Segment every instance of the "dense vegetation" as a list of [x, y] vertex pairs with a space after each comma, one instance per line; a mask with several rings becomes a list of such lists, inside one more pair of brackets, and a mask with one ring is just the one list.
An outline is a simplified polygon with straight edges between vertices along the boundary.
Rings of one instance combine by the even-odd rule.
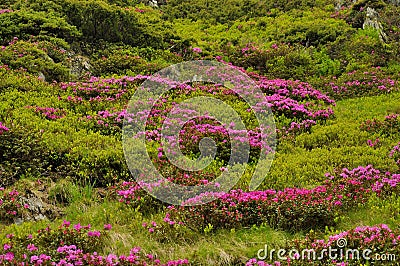
[[[373, 249], [375, 254], [393, 255], [400, 260], [400, 201], [398, 197], [400, 186], [400, 23], [398, 2], [373, 0], [343, 1], [176, 0], [153, 2], [134, 0], [0, 0], [0, 264], [13, 265], [237, 265], [371, 265], [366, 259], [282, 260], [256, 257], [264, 247], [290, 250], [340, 248], [338, 239], [346, 238], [348, 248]], [[143, 82], [165, 67], [191, 60], [217, 60], [248, 75], [265, 96], [263, 100], [273, 113], [276, 126], [276, 151], [270, 170], [256, 191], [248, 191], [249, 183], [259, 161], [258, 156], [265, 145], [260, 139], [260, 126], [242, 99], [223, 84], [196, 82], [182, 84], [159, 99], [155, 108], [146, 111], [151, 115], [146, 128], [147, 151], [157, 170], [174, 183], [189, 185], [208, 184], [226, 170], [230, 155], [231, 142], [227, 140], [232, 129], [210, 117], [202, 115], [186, 124], [181, 133], [178, 145], [185, 156], [196, 159], [200, 157], [199, 142], [204, 137], [212, 137], [217, 144], [216, 159], [202, 171], [184, 171], [170, 164], [160, 141], [160, 127], [176, 104], [197, 96], [211, 96], [223, 101], [240, 114], [250, 138], [250, 150], [245, 172], [233, 189], [226, 193], [215, 192], [219, 199], [206, 204], [191, 206], [171, 206], [152, 197], [135, 180], [125, 160], [122, 142], [124, 120], [129, 119], [128, 102]], [[374, 261], [372, 265], [395, 264], [392, 260]], [[185, 115], [185, 108], [174, 111]], [[379, 15], [371, 18], [371, 9]], [[202, 197], [188, 201], [202, 201]]]

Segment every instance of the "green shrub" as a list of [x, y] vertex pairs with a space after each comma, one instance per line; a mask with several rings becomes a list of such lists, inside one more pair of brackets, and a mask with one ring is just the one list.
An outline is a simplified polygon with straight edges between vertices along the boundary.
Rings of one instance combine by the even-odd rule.
[[10, 125], [10, 130], [4, 133], [0, 137], [1, 140], [0, 145], [0, 171], [1, 173], [0, 186], [8, 186], [14, 183], [23, 175], [31, 174], [39, 176], [47, 172], [51, 166], [51, 156], [52, 152], [47, 149], [40, 141], [42, 137], [41, 133], [33, 131], [29, 128], [18, 125]]
[[387, 74], [386, 71], [379, 67], [373, 67], [366, 69], [354, 70], [350, 72], [344, 73], [338, 77], [328, 78], [330, 77], [322, 77], [317, 80], [312, 81], [316, 87], [330, 96], [337, 100], [358, 97], [373, 96], [383, 94], [388, 94], [398, 90], [398, 82], [395, 77]]
[[61, 17], [53, 12], [37, 12], [30, 10], [25, 10], [20, 10], [0, 15], [0, 23], [2, 26], [0, 29], [0, 43], [4, 45], [15, 37], [26, 40], [32, 36], [39, 36], [56, 37], [70, 42], [81, 35], [77, 28], [67, 23], [64, 18]]
[[383, 171], [388, 171], [395, 172], [397, 169], [396, 163], [387, 159], [388, 152], [386, 147], [376, 149], [369, 147], [365, 142], [365, 146], [352, 146], [316, 148], [309, 151], [298, 148], [292, 148], [289, 153], [277, 153], [275, 157], [270, 170], [259, 189], [281, 189], [292, 186], [299, 187], [311, 187], [321, 183], [324, 179], [324, 174], [328, 172], [332, 172], [336, 169], [348, 168], [349, 169], [370, 164]]
[[62, 179], [53, 186], [49, 188], [49, 200], [57, 204], [66, 206], [73, 202], [75, 200], [74, 196], [80, 193], [79, 188], [70, 181], [66, 179]]
[[[74, 245], [85, 253], [97, 252], [105, 246], [107, 238], [107, 233], [105, 230], [97, 231], [90, 231], [92, 225], [81, 226], [83, 225], [78, 224], [71, 226], [71, 222], [64, 221], [62, 225], [55, 229], [48, 227], [41, 229], [35, 234], [19, 236], [10, 235], [8, 243], [11, 247], [9, 251], [14, 253], [17, 256], [21, 256], [27, 251], [26, 249], [28, 245], [33, 245], [36, 247], [36, 251], [49, 256], [53, 259], [62, 258], [63, 254], [56, 251], [60, 247]], [[90, 232], [96, 232], [93, 236]]]
[[315, 72], [315, 66], [312, 61], [309, 51], [301, 46], [293, 46], [284, 44], [278, 45], [274, 44], [270, 49], [263, 49], [252, 44], [247, 44], [246, 46], [237, 49], [232, 53], [228, 53], [227, 55], [233, 64], [239, 66], [246, 68], [250, 68], [259, 72], [270, 78], [275, 78], [299, 80], [306, 76], [312, 76]]
[[118, 43], [122, 43], [140, 47], [146, 47], [161, 48], [165, 46], [165, 42], [173, 36], [170, 26], [162, 21], [158, 12], [147, 7], [143, 12], [139, 12], [134, 8], [124, 8], [109, 4], [106, 1], [96, 0], [87, 1], [77, 0], [62, 1], [63, 12], [69, 23], [77, 27], [82, 33], [82, 37], [84, 41], [90, 43], [92, 46], [87, 48], [81, 47], [88, 52], [93, 52], [93, 48], [100, 45], [104, 42]]
[[[58, 48], [50, 43], [46, 42], [40, 43], [28, 41], [18, 41], [16, 39], [7, 46], [0, 49], [0, 63], [5, 64], [14, 69], [26, 69], [27, 72], [36, 74], [41, 73], [43, 74], [45, 78], [51, 81], [55, 80], [59, 81], [69, 79], [69, 69], [64, 65], [61, 62], [66, 60], [65, 52], [62, 48]], [[49, 56], [49, 54], [53, 56], [55, 60]], [[48, 54], [47, 51], [51, 51]]]
[[149, 48], [140, 48], [140, 49], [128, 46], [112, 46], [110, 48], [98, 51], [95, 58], [92, 62], [94, 73], [96, 76], [100, 76], [116, 74], [121, 75], [128, 75], [133, 76], [139, 74], [152, 74], [174, 63], [182, 62], [182, 57], [177, 56], [167, 51]]
[[362, 69], [364, 70], [371, 67], [380, 66], [382, 67], [387, 65], [393, 51], [387, 46], [382, 43], [379, 37], [379, 34], [377, 30], [370, 28], [359, 29], [354, 34], [350, 33], [338, 37], [336, 41], [327, 45], [328, 51], [332, 59], [340, 60], [343, 71], [349, 72], [355, 70]]

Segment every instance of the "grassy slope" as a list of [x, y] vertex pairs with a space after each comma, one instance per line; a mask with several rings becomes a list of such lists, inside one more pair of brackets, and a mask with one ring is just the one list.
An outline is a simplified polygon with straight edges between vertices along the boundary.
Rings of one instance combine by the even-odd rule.
[[[201, 265], [220, 265], [235, 264], [256, 256], [258, 249], [263, 248], [265, 243], [272, 247], [282, 247], [287, 240], [303, 235], [305, 232], [294, 235], [287, 232], [276, 231], [264, 226], [234, 230], [223, 230], [201, 235], [188, 232], [185, 236], [187, 242], [165, 243], [160, 243], [150, 238], [146, 230], [142, 227], [142, 223], [154, 220], [161, 221], [165, 215], [160, 213], [144, 217], [140, 212], [129, 208], [120, 203], [106, 199], [102, 201], [98, 199], [95, 192], [87, 185], [85, 188], [74, 187], [73, 202], [66, 210], [64, 218], [73, 222], [92, 225], [99, 228], [106, 223], [111, 223], [114, 227], [111, 233], [111, 242], [104, 252], [113, 252], [120, 254], [128, 252], [131, 247], [136, 245], [140, 246], [148, 252], [153, 252], [166, 259], [186, 258]], [[295, 143], [283, 143], [279, 153], [273, 164], [271, 175], [275, 172], [280, 174], [278, 186], [309, 186], [314, 185], [323, 179], [323, 173], [327, 170], [332, 170], [337, 164], [334, 160], [341, 160], [341, 164], [351, 167], [375, 162], [380, 163], [383, 168], [393, 168], [394, 164], [387, 156], [390, 149], [398, 140], [394, 137], [381, 139], [382, 146], [376, 150], [366, 145], [366, 140], [376, 138], [357, 129], [360, 123], [372, 117], [382, 117], [389, 112], [396, 110], [400, 99], [400, 93], [339, 101], [335, 109], [336, 119], [331, 121], [325, 126], [316, 127], [311, 134], [298, 136]], [[336, 231], [347, 230], [359, 225], [373, 225], [379, 223], [385, 223], [394, 228], [399, 224], [398, 212], [400, 203], [399, 199], [394, 196], [391, 200], [371, 199], [369, 203], [347, 214], [340, 219], [337, 226], [327, 230]], [[25, 223], [20, 226], [12, 225], [1, 228], [3, 238], [7, 233], [24, 234], [35, 231], [48, 223], [56, 227], [60, 221], [49, 222], [43, 221], [35, 223]], [[301, 147], [306, 143], [312, 145], [314, 137], [320, 136], [322, 131], [330, 132], [330, 128], [334, 129], [338, 134], [319, 148], [308, 150]], [[354, 154], [354, 150], [360, 152], [355, 161], [345, 155], [350, 152]], [[273, 186], [271, 179], [267, 179], [265, 186]], [[338, 128], [342, 128], [342, 132], [337, 132]], [[343, 144], [337, 147], [337, 141]], [[294, 148], [295, 152], [291, 152], [290, 147]], [[19, 182], [30, 182], [26, 179]], [[290, 172], [286, 167], [291, 166]], [[302, 175], [304, 171], [308, 176]], [[287, 176], [281, 174], [287, 172]]]
[[[324, 173], [345, 167], [350, 168], [371, 164], [375, 167], [384, 171], [395, 171], [397, 167], [394, 161], [388, 157], [389, 150], [399, 141], [398, 136], [384, 137], [360, 131], [359, 126], [364, 121], [375, 117], [382, 119], [388, 113], [399, 112], [400, 92], [384, 95], [339, 101], [334, 109], [336, 118], [323, 125], [314, 126], [310, 134], [302, 134], [293, 141], [281, 142], [270, 172], [260, 189], [272, 188], [281, 189], [288, 187], [312, 187], [324, 180]], [[133, 246], [140, 246], [147, 252], [155, 253], [164, 259], [186, 258], [198, 265], [236, 265], [258, 255], [257, 251], [267, 244], [271, 247], [283, 247], [286, 241], [295, 238], [302, 238], [307, 231], [294, 234], [273, 230], [267, 226], [261, 226], [236, 230], [223, 230], [202, 234], [183, 231], [184, 241], [169, 243], [161, 243], [151, 238], [142, 226], [142, 222], [161, 221], [165, 213], [148, 214], [145, 216], [138, 210], [131, 209], [123, 204], [107, 198], [101, 199], [96, 190], [89, 186], [79, 187], [63, 180], [59, 183], [71, 192], [71, 203], [64, 211], [66, 215], [62, 218], [74, 223], [89, 224], [96, 228], [101, 228], [105, 224], [109, 223], [113, 225], [109, 245], [105, 248], [104, 253], [112, 252], [119, 254], [128, 253]], [[234, 41], [240, 47], [251, 41], [267, 49], [274, 43], [282, 41], [289, 42], [305, 39], [305, 30], [315, 25], [325, 25], [329, 29], [346, 29], [351, 27], [341, 20], [330, 17], [334, 10], [333, 5], [322, 5], [326, 7], [310, 10], [281, 13], [276, 19], [270, 16], [233, 21], [226, 24], [215, 24], [202, 21], [193, 22], [186, 19], [174, 21], [174, 30], [183, 40], [193, 38], [192, 45], [202, 47], [204, 55], [212, 55], [224, 45]], [[77, 146], [92, 155], [120, 147], [119, 141], [112, 137], [89, 134], [83, 131], [77, 132], [66, 124], [45, 121], [32, 114], [27, 116], [26, 112], [15, 112], [12, 117], [17, 123], [27, 121], [39, 129], [43, 126], [48, 130], [44, 133], [52, 135], [54, 143], [47, 143], [48, 148]], [[399, 227], [400, 200], [396, 196], [386, 199], [373, 198], [367, 203], [339, 218], [337, 226], [326, 229], [326, 234], [353, 228], [359, 225], [372, 225], [385, 222], [392, 228]], [[0, 81], [5, 89], [11, 83], [16, 90], [23, 88], [31, 92], [11, 92], [4, 94], [0, 106], [6, 109], [12, 106], [23, 108], [27, 105], [45, 105], [63, 107], [53, 94], [57, 89], [47, 91], [48, 85], [39, 86], [22, 78], [5, 77]], [[7, 226], [0, 223], [0, 243], [4, 242], [6, 233], [26, 235], [49, 224], [54, 227], [60, 226], [60, 220], [50, 222], [44, 221]], [[367, 146], [367, 140], [380, 138], [380, 146], [375, 149]], [[34, 182], [28, 177], [19, 181], [21, 187]], [[74, 123], [80, 115], [71, 113], [69, 119]], [[57, 185], [43, 178], [42, 182], [48, 182], [48, 186], [53, 187]], [[121, 61], [117, 55], [113, 63]], [[241, 184], [246, 185], [245, 179]]]

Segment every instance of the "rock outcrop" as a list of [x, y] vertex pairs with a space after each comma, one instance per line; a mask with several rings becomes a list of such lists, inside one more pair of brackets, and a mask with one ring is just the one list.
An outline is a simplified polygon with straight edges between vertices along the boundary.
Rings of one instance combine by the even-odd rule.
[[14, 221], [16, 224], [20, 224], [26, 221], [36, 221], [40, 220], [47, 219], [51, 220], [62, 215], [61, 209], [56, 206], [50, 204], [46, 202], [46, 194], [41, 195], [40, 191], [32, 191], [28, 189], [21, 198], [21, 203], [27, 205], [28, 207], [21, 217], [15, 217]]
[[91, 73], [92, 67], [89, 58], [80, 55], [76, 55], [71, 53], [69, 57], [69, 60], [70, 74], [79, 78], [87, 74], [87, 73]]
[[383, 42], [387, 41], [387, 36], [383, 30], [383, 28], [380, 22], [379, 21], [379, 16], [378, 12], [374, 9], [369, 7], [367, 7], [365, 20], [363, 24], [363, 29], [370, 27], [371, 27], [378, 31], [379, 33], [380, 38]]

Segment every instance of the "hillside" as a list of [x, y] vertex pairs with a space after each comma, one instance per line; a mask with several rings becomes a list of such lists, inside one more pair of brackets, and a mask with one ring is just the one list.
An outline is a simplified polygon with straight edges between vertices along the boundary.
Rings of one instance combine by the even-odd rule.
[[[400, 255], [400, 141], [400, 3], [395, 0], [324, 1], [316, 0], [268, 1], [260, 0], [168, 0], [164, 1], [126, 0], [0, 0], [0, 248], [0, 265], [399, 265]], [[309, 248], [315, 250], [314, 259], [307, 253]]]

